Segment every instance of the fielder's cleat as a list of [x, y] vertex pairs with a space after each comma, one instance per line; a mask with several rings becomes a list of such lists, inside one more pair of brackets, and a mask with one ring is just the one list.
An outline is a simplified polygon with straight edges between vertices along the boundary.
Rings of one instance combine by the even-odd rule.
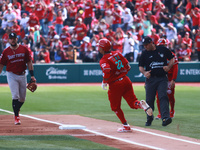
[[123, 125], [123, 127], [118, 129], [117, 132], [131, 132], [132, 131], [129, 125]]
[[170, 118], [174, 118], [175, 115], [175, 111], [170, 111]]
[[161, 119], [161, 114], [158, 114], [155, 119], [157, 120]]
[[162, 126], [166, 126], [170, 124], [172, 121], [172, 119], [170, 118], [165, 118], [167, 119], [163, 119]]
[[146, 121], [145, 126], [151, 126], [152, 122], [154, 118], [153, 115], [149, 117], [148, 116], [147, 123]]
[[20, 125], [21, 124], [19, 116], [15, 116], [15, 125]]
[[153, 111], [151, 107], [144, 101], [146, 100], [141, 100], [140, 102], [141, 106], [145, 111], [147, 114], [147, 115], [152, 116], [153, 115]]

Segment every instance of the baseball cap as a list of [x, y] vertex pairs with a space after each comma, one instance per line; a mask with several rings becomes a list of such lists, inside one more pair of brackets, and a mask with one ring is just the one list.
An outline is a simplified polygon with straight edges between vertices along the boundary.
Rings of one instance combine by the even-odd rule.
[[58, 35], [54, 35], [54, 39], [58, 39], [57, 40], [61, 37]]
[[187, 35], [189, 35], [189, 32], [184, 33]]
[[152, 42], [152, 39], [151, 38], [147, 36], [147, 38], [146, 36], [143, 40], [143, 45], [144, 45], [148, 44]]
[[15, 33], [10, 33], [9, 35], [9, 39], [13, 38], [17, 38], [17, 34]]
[[78, 21], [82, 22], [82, 18], [78, 18]]

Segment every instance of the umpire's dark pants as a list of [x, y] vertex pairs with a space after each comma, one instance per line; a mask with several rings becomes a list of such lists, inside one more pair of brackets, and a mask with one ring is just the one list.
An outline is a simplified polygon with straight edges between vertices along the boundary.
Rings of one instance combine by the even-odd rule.
[[[156, 92], [158, 92], [158, 95], [160, 102], [161, 117], [162, 119], [169, 118], [169, 100], [167, 94], [168, 83], [168, 79], [167, 76], [162, 76], [164, 77], [150, 77], [148, 80], [147, 77], [145, 82], [146, 96], [146, 101], [153, 110], [154, 110], [154, 104], [155, 100]], [[151, 118], [151, 117], [147, 115], [147, 120]]]

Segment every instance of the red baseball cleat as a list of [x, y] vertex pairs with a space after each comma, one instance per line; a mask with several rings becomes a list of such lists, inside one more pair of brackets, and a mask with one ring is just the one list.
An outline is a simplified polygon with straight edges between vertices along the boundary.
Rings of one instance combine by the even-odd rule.
[[20, 125], [21, 124], [19, 116], [15, 116], [15, 125]]
[[117, 132], [131, 132], [132, 131], [129, 125], [123, 125], [123, 127], [118, 129]]
[[155, 119], [157, 120], [161, 119], [161, 114], [158, 114]]

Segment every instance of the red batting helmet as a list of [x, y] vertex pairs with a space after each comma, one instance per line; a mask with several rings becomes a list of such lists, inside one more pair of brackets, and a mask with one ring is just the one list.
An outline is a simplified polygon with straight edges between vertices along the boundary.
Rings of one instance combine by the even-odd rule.
[[111, 48], [111, 42], [109, 40], [105, 39], [100, 39], [98, 45], [100, 47], [106, 52], [109, 52]]
[[157, 46], [162, 45], [167, 45], [167, 43], [166, 39], [162, 38], [161, 37], [158, 41]]

